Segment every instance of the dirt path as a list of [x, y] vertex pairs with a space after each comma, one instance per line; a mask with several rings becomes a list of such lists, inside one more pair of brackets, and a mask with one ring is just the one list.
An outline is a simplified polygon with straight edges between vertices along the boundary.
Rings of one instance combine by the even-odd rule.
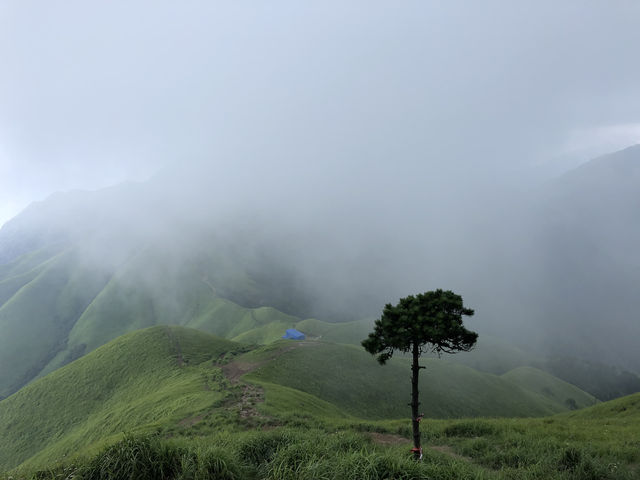
[[237, 383], [242, 375], [249, 373], [255, 370], [267, 362], [268, 361], [251, 363], [245, 362], [232, 362], [222, 366], [223, 373], [228, 380], [233, 384]]
[[237, 409], [241, 418], [249, 421], [254, 418], [267, 418], [257, 410], [257, 404], [264, 402], [264, 391], [262, 387], [241, 381], [241, 377], [246, 374], [252, 372], [287, 352], [297, 348], [301, 348], [318, 345], [313, 342], [296, 342], [274, 352], [267, 358], [258, 362], [254, 362], [232, 361], [226, 364], [220, 366], [224, 375], [233, 387], [242, 389], [238, 400], [232, 408]]
[[184, 428], [188, 428], [193, 426], [203, 420], [203, 415], [197, 415], [199, 416], [188, 417], [178, 422], [178, 425]]
[[317, 346], [318, 344], [314, 342], [295, 342], [294, 344], [278, 350], [268, 358], [259, 362], [248, 362], [234, 361], [221, 366], [224, 376], [233, 384], [238, 382], [241, 376], [254, 371], [264, 365], [284, 354], [297, 348], [301, 348]]
[[410, 440], [402, 436], [393, 434], [386, 434], [374, 432], [370, 434], [370, 436], [374, 442], [380, 445], [386, 446], [390, 446], [402, 444], [411, 444]]
[[264, 392], [262, 388], [251, 384], [244, 384], [240, 400], [236, 406], [239, 410], [239, 414], [241, 418], [258, 417], [263, 417], [257, 410], [256, 404], [264, 402]]
[[[374, 432], [369, 435], [375, 443], [385, 446], [391, 446], [405, 444], [411, 444], [410, 440], [402, 436], [394, 434], [386, 434]], [[450, 445], [434, 445], [426, 447], [432, 450], [456, 459], [468, 462], [472, 462], [472, 458], [455, 453]]]

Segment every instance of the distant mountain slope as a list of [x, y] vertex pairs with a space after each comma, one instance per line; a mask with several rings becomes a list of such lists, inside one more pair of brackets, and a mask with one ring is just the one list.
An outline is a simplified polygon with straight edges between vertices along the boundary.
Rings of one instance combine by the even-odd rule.
[[476, 344], [472, 350], [468, 352], [459, 352], [458, 354], [449, 356], [447, 360], [454, 363], [459, 363], [480, 371], [500, 375], [519, 367], [528, 366], [534, 366], [538, 362], [538, 358], [530, 352], [524, 350], [504, 340], [488, 335], [480, 335]]
[[472, 256], [467, 263], [474, 269], [465, 288], [478, 296], [477, 310], [491, 311], [494, 335], [524, 340], [544, 356], [571, 357], [617, 366], [640, 373], [640, 323], [638, 319], [637, 295], [640, 278], [640, 144], [627, 149], [597, 158], [539, 188], [519, 197], [497, 199], [495, 203], [499, 218], [491, 218], [490, 211], [481, 223], [482, 229], [472, 233], [473, 245], [490, 245], [482, 254]]
[[[0, 305], [0, 326], [2, 333], [0, 337], [0, 396], [5, 396], [16, 390], [36, 376], [40, 371], [60, 350], [64, 349], [69, 331], [83, 312], [105, 285], [107, 277], [96, 270], [88, 271], [79, 267], [80, 260], [73, 252], [67, 251], [53, 256], [25, 273], [3, 278], [0, 285], [7, 287], [5, 295], [6, 300]], [[19, 265], [15, 265], [16, 271], [20, 271]]]
[[585, 407], [593, 405], [598, 402], [596, 398], [577, 387], [571, 384], [559, 379], [548, 373], [532, 367], [519, 367], [502, 375], [502, 378], [530, 391], [535, 392], [557, 403], [563, 404], [571, 410]]
[[92, 192], [78, 190], [53, 194], [44, 201], [34, 202], [18, 215], [3, 225], [0, 231], [0, 265], [10, 262], [25, 254], [55, 246], [59, 249], [68, 247], [79, 242], [85, 243], [89, 238], [108, 237], [109, 251], [103, 251], [101, 255], [110, 256], [122, 248], [123, 231], [130, 235], [140, 234], [139, 226], [144, 224], [140, 220], [145, 217], [150, 219], [145, 199], [151, 191], [142, 184], [126, 183], [121, 185]]
[[632, 372], [608, 365], [591, 361], [587, 361], [576, 358], [558, 357], [551, 357], [542, 362], [534, 365], [590, 393], [602, 401], [606, 401], [631, 394], [640, 391], [640, 377]]
[[537, 274], [545, 283], [534, 285], [538, 295], [535, 304], [529, 299], [527, 307], [539, 309], [539, 325], [548, 332], [546, 339], [556, 356], [576, 355], [585, 359], [620, 365], [640, 372], [640, 349], [637, 340], [640, 336], [637, 297], [640, 280], [640, 152], [640, 144], [615, 153], [598, 158], [563, 176], [548, 189], [540, 211], [535, 238], [538, 252], [535, 257], [538, 261]]
[[[238, 348], [237, 344], [198, 331], [176, 327], [155, 327], [123, 336], [88, 355], [24, 388], [0, 403], [0, 470], [10, 469], [35, 455], [51, 461], [117, 434], [145, 426], [176, 422], [211, 406], [225, 396], [217, 387], [216, 374], [220, 376], [220, 370], [210, 366], [201, 369], [198, 365]], [[212, 388], [204, 388], [210, 383]]]

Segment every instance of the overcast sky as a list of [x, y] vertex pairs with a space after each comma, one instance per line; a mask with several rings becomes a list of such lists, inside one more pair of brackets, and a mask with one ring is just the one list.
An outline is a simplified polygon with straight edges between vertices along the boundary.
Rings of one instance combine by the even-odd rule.
[[640, 2], [635, 0], [593, 1], [363, 1], [109, 1], [6, 1], [0, 2], [0, 225], [33, 201], [60, 190], [103, 187], [128, 179], [145, 179], [164, 166], [184, 162], [208, 162], [225, 169], [280, 169], [284, 177], [311, 168], [339, 177], [344, 172], [366, 171], [368, 175], [392, 175], [394, 168], [413, 170], [427, 182], [450, 185], [478, 182], [523, 183], [524, 179], [542, 179], [594, 156], [640, 142], [640, 62], [636, 61], [640, 38]]

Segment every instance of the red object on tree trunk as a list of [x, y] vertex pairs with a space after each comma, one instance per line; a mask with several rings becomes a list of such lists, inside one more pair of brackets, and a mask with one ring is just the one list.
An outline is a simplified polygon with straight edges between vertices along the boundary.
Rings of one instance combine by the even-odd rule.
[[420, 447], [416, 448], [415, 447], [411, 449], [411, 451], [417, 459], [421, 460], [423, 456], [423, 453], [421, 445]]

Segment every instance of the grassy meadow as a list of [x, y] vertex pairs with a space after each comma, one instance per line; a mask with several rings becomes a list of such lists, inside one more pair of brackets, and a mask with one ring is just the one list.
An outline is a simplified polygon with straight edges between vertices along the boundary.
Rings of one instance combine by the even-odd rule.
[[[314, 341], [279, 341], [264, 346], [241, 344], [189, 328], [157, 326], [124, 335], [89, 354], [23, 388], [0, 403], [0, 473], [1, 479], [219, 479], [460, 479], [631, 479], [640, 476], [640, 394], [586, 407], [595, 401], [590, 395], [546, 373], [530, 368], [517, 368], [502, 375], [483, 373], [465, 366], [434, 359], [424, 359], [427, 368], [421, 375], [421, 401], [428, 418], [422, 422], [424, 461], [416, 463], [410, 458], [410, 423], [408, 417], [409, 370], [407, 360], [399, 357], [382, 368], [372, 357], [354, 346]], [[582, 409], [571, 411], [565, 401], [569, 394]]]
[[151, 434], [127, 435], [89, 455], [60, 460], [38, 470], [19, 469], [11, 473], [12, 478], [143, 479], [423, 479], [443, 480], [466, 479], [568, 479], [582, 480], [638, 478], [640, 455], [638, 432], [640, 426], [640, 395], [574, 413], [536, 419], [491, 419], [427, 420], [422, 422], [424, 455], [421, 463], [411, 459], [408, 421], [382, 421], [340, 420], [312, 416], [271, 418], [278, 423], [262, 428], [248, 428], [240, 423], [233, 427], [182, 435]]

